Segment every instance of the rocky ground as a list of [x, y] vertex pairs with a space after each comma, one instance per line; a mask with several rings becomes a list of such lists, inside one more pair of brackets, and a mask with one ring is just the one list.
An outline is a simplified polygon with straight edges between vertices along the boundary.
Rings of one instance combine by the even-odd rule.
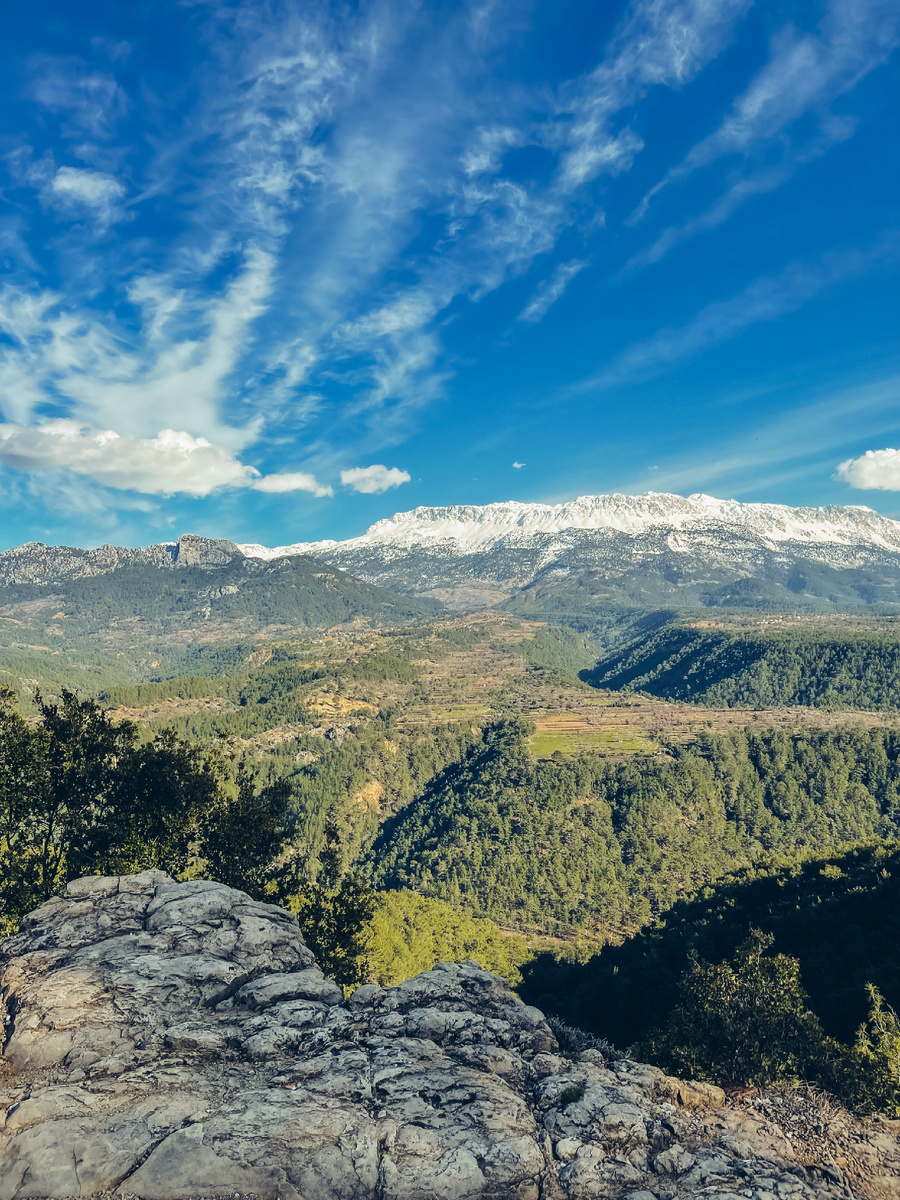
[[213, 883], [176, 883], [158, 871], [130, 877], [81, 879], [23, 922], [22, 932], [0, 946], [6, 1039], [0, 1089], [0, 1200], [58, 1200], [94, 1196], [159, 1200], [579, 1200], [620, 1197], [632, 1200], [789, 1200], [859, 1195], [878, 1200], [900, 1197], [900, 1162], [895, 1131], [886, 1124], [854, 1122], [818, 1096], [726, 1096], [718, 1089], [671, 1079], [656, 1069], [593, 1049], [566, 1057], [540, 1012], [523, 1004], [502, 981], [471, 964], [443, 964], [394, 989], [360, 987], [348, 1002], [315, 965], [290, 914]]

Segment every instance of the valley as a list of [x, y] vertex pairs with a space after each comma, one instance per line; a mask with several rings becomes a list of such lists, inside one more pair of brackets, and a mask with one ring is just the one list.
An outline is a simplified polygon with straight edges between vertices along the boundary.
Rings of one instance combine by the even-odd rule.
[[[434, 956], [472, 955], [522, 988], [524, 995], [582, 1027], [637, 1042], [648, 1037], [690, 969], [689, 944], [701, 944], [696, 906], [722, 899], [731, 912], [727, 933], [707, 950], [724, 962], [753, 928], [773, 928], [778, 952], [800, 957], [829, 1035], [846, 1039], [866, 1017], [865, 984], [876, 983], [888, 1004], [900, 1003], [889, 922], [880, 925], [878, 898], [900, 871], [900, 613], [884, 591], [864, 599], [858, 572], [900, 560], [900, 537], [859, 510], [803, 514], [790, 524], [779, 514], [720, 509], [691, 497], [676, 515], [658, 498], [623, 525], [621, 503], [583, 506], [580, 519], [598, 528], [530, 529], [522, 515], [499, 531], [473, 509], [449, 519], [439, 512], [381, 524], [369, 547], [299, 546], [284, 554], [192, 537], [146, 551], [48, 552], [31, 545], [0, 559], [0, 674], [32, 731], [66, 688], [96, 699], [97, 721], [132, 727], [141, 754], [181, 745], [194, 761], [216, 763], [226, 789], [283, 797], [281, 852], [258, 879], [290, 876], [301, 923], [359, 892], [355, 948], [329, 968], [340, 978], [399, 982]], [[781, 890], [799, 877], [810, 885], [795, 904], [842, 905], [831, 882], [847, 878], [850, 894], [873, 898], [865, 917], [821, 923], [811, 911], [807, 946], [760, 908], [755, 880], [774, 879]], [[753, 539], [788, 572], [801, 556], [819, 555], [818, 583], [846, 570], [854, 536], [856, 601], [797, 590], [789, 606], [764, 570], [750, 572], [744, 551]], [[697, 572], [673, 576], [641, 562], [661, 537], [674, 554], [705, 552], [705, 573], [741, 570], [728, 602], [698, 592]], [[829, 1010], [816, 964], [861, 943], [857, 920], [868, 922], [866, 960], [846, 980], [843, 1025]], [[644, 979], [643, 944], [654, 964], [665, 959], [668, 983], [639, 1006], [613, 977], [619, 957]], [[643, 601], [622, 582], [667, 577], [665, 605]], [[855, 1096], [847, 1067], [830, 1067], [828, 1086]], [[229, 882], [256, 888], [237, 856]], [[444, 540], [421, 544], [423, 524], [437, 524]], [[326, 966], [333, 948], [305, 926]], [[722, 558], [725, 517], [735, 540]], [[592, 999], [600, 985], [610, 996], [605, 1008]], [[189, 872], [205, 870], [193, 849]]]

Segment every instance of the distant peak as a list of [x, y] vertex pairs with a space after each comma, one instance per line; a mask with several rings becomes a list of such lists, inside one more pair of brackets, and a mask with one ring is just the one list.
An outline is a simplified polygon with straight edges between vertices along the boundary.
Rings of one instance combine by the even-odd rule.
[[791, 507], [786, 505], [742, 502], [698, 493], [686, 497], [676, 494], [650, 491], [640, 495], [614, 494], [587, 495], [557, 504], [509, 500], [480, 505], [421, 506], [378, 521], [363, 534], [343, 542], [302, 543], [271, 549], [256, 544], [237, 547], [249, 557], [270, 558], [291, 554], [384, 547], [445, 546], [450, 553], [476, 552], [501, 543], [521, 545], [530, 538], [581, 530], [635, 536], [653, 530], [668, 529], [675, 532], [712, 526], [729, 528], [771, 543], [805, 543], [864, 544], [900, 550], [900, 525], [864, 506]]

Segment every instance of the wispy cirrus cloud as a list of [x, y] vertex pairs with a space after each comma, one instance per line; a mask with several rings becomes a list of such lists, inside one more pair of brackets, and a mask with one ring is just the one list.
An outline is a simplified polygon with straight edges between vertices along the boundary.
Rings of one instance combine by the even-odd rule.
[[42, 108], [61, 117], [61, 130], [70, 139], [90, 138], [106, 140], [114, 136], [118, 125], [131, 106], [127, 95], [110, 73], [90, 69], [81, 58], [34, 55], [29, 62], [32, 98]]
[[[740, 494], [779, 486], [786, 481], [812, 477], [831, 470], [836, 449], [862, 437], [879, 438], [897, 431], [897, 403], [900, 396], [900, 375], [892, 373], [865, 384], [840, 388], [801, 405], [787, 406], [778, 415], [760, 420], [750, 419], [742, 429], [719, 432], [718, 423], [711, 423], [709, 442], [647, 469], [654, 473], [617, 481], [617, 487], [634, 493], [649, 488], [685, 492], [707, 489], [727, 489]], [[879, 486], [871, 483], [855, 483], [855, 479], [870, 479], [869, 470], [884, 471], [883, 478], [889, 478], [891, 466], [900, 461], [900, 452], [885, 451], [869, 453], [898, 457], [872, 460], [866, 455], [840, 464], [835, 476], [853, 486]]]
[[556, 301], [562, 296], [572, 279], [589, 264], [589, 260], [572, 260], [565, 263], [558, 264], [550, 278], [540, 286], [532, 299], [519, 316], [519, 320], [531, 323], [539, 321]]
[[[749, 0], [639, 0], [626, 12], [597, 69], [548, 97], [545, 89], [503, 88], [472, 55], [473, 37], [482, 52], [501, 46], [516, 21], [515, 5], [465, 4], [435, 16], [386, 2], [341, 15], [291, 6], [198, 7], [208, 55], [176, 120], [161, 101], [130, 95], [115, 77], [115, 66], [130, 59], [130, 47], [96, 42], [107, 63], [102, 69], [77, 58], [36, 57], [30, 64], [32, 96], [44, 112], [55, 117], [77, 163], [41, 158], [19, 175], [64, 217], [102, 229], [165, 198], [176, 233], [152, 271], [138, 227], [130, 271], [122, 246], [109, 256], [108, 279], [84, 242], [70, 239], [67, 251], [88, 283], [85, 293], [14, 283], [0, 299], [0, 321], [9, 336], [0, 364], [0, 408], [9, 422], [66, 418], [144, 440], [169, 427], [237, 451], [262, 436], [302, 439], [310, 422], [340, 406], [343, 433], [369, 449], [403, 440], [415, 415], [438, 396], [450, 374], [440, 326], [454, 302], [477, 302], [553, 249], [562, 231], [578, 220], [572, 199], [598, 178], [626, 171], [642, 142], [628, 127], [614, 128], [615, 117], [654, 86], [680, 87], [722, 48]], [[134, 147], [118, 140], [125, 119], [144, 118], [154, 149], [127, 190], [118, 166], [134, 159]], [[522, 316], [537, 321], [587, 260], [574, 259], [557, 267]], [[550, 155], [551, 170], [531, 179], [506, 171], [506, 155], [529, 145]], [[321, 428], [310, 440], [322, 462], [335, 459]], [[410, 46], [426, 39], [441, 49], [437, 55], [410, 55]], [[107, 312], [95, 300], [106, 285], [118, 292]]]
[[592, 73], [563, 89], [562, 103], [572, 114], [571, 128], [567, 131], [560, 167], [560, 185], [568, 191], [603, 173], [615, 174], [628, 169], [643, 143], [639, 135], [629, 127], [617, 132], [611, 126], [612, 119], [638, 102], [653, 86], [680, 87], [690, 80], [730, 42], [736, 22], [746, 13], [752, 0], [720, 0], [716, 4], [703, 0], [648, 0], [634, 5], [610, 41], [602, 61]]
[[[590, 241], [601, 237], [606, 196], [637, 162], [647, 136], [639, 108], [653, 89], [685, 89], [734, 40], [751, 0], [637, 0], [625, 6], [590, 68], [574, 78], [522, 82], [497, 68], [532, 19], [526, 3], [476, 0], [425, 9], [388, 0], [342, 9], [293, 3], [223, 6], [202, 1], [189, 6], [197, 53], [171, 96], [159, 79], [132, 69], [141, 47], [97, 36], [95, 63], [75, 56], [31, 59], [27, 86], [41, 118], [6, 158], [20, 210], [44, 211], [52, 238], [9, 220], [17, 265], [0, 297], [0, 411], [9, 424], [46, 431], [57, 420], [150, 443], [168, 429], [222, 449], [234, 469], [285, 457], [292, 469], [270, 471], [256, 490], [325, 489], [350, 463], [385, 458], [443, 392], [465, 354], [449, 349], [452, 322], [512, 280], [544, 271], [519, 317], [523, 326], [538, 322], [587, 263], [607, 263]], [[890, 51], [893, 19], [886, 0], [834, 0], [816, 33], [784, 32], [773, 42], [770, 60], [710, 135], [664, 178], [661, 188], [722, 159], [777, 142], [799, 114], [815, 113], [821, 154], [853, 125], [827, 108]], [[827, 285], [830, 267], [793, 267], [630, 347], [599, 375], [603, 386], [658, 371], [752, 323], [785, 312]], [[677, 241], [727, 220], [748, 197], [779, 186], [815, 142], [807, 140], [782, 161], [757, 163], [701, 212], [655, 237], [644, 261], [661, 257]], [[73, 472], [84, 459], [82, 440], [61, 437], [47, 445], [70, 447]], [[41, 131], [54, 124], [58, 136], [45, 146]]]
[[733, 296], [710, 304], [681, 326], [663, 329], [652, 337], [631, 345], [614, 357], [603, 370], [576, 385], [578, 391], [601, 390], [620, 384], [650, 379], [673, 365], [734, 336], [750, 326], [775, 319], [801, 307], [828, 287], [859, 276], [876, 267], [900, 259], [900, 233], [891, 229], [866, 249], [843, 249], [829, 252], [816, 261], [792, 263], [777, 275], [758, 279]]
[[0, 328], [8, 340], [0, 361], [0, 411], [7, 420], [23, 422], [46, 411], [65, 407], [67, 414], [92, 425], [146, 437], [163, 426], [182, 427], [237, 447], [252, 441], [253, 430], [225, 422], [221, 413], [222, 394], [251, 336], [253, 321], [262, 313], [270, 290], [273, 259], [263, 251], [250, 251], [243, 266], [222, 293], [209, 298], [174, 290], [166, 279], [137, 278], [128, 296], [143, 318], [136, 334], [84, 307], [73, 310], [59, 293], [8, 286], [0, 292]]
[[[856, 125], [852, 119], [831, 113], [829, 105], [853, 88], [869, 73], [884, 63], [900, 43], [900, 9], [890, 0], [830, 0], [817, 32], [802, 33], [792, 26], [783, 27], [773, 39], [769, 60], [750, 82], [716, 130], [701, 141], [647, 193], [629, 220], [633, 225], [645, 217], [654, 198], [674, 184], [726, 157], [752, 160], [776, 147], [782, 162], [751, 170], [749, 177], [733, 182], [720, 200], [695, 219], [665, 231], [649, 250], [631, 260], [635, 266], [658, 261], [672, 246], [699, 231], [719, 224], [749, 197], [776, 188], [792, 176], [797, 167], [817, 157], [852, 134]], [[803, 118], [814, 117], [814, 130], [792, 131]]]

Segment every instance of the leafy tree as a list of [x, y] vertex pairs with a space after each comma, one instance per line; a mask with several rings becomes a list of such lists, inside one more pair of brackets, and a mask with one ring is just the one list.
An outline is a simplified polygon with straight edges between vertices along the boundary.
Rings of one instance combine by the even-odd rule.
[[65, 690], [55, 705], [37, 697], [41, 722], [31, 726], [16, 712], [12, 692], [0, 691], [0, 931], [11, 932], [26, 913], [62, 889], [69, 880], [87, 874], [121, 874], [159, 867], [178, 877], [202, 872], [204, 864], [226, 881], [264, 899], [281, 878], [270, 866], [286, 840], [287, 787], [279, 783], [257, 795], [245, 765], [239, 765], [233, 782], [227, 760], [220, 754], [204, 752], [164, 730], [149, 743], [139, 744], [138, 728], [130, 721], [115, 723], [94, 703]]
[[278, 861], [289, 835], [286, 819], [292, 792], [290, 779], [280, 778], [257, 792], [253, 777], [244, 760], [237, 763], [232, 789], [219, 788], [213, 802], [204, 814], [197, 840], [198, 853], [205, 863], [207, 874], [218, 881], [245, 891], [255, 897], [281, 903], [296, 889], [298, 864], [296, 858], [289, 856], [283, 861]]
[[327, 823], [325, 847], [319, 857], [319, 872], [316, 881], [304, 885], [290, 901], [291, 910], [297, 915], [306, 942], [325, 974], [348, 991], [367, 978], [366, 949], [366, 928], [375, 911], [376, 896], [357, 875], [347, 871], [346, 852], [339, 825], [333, 816]]
[[753, 929], [748, 939], [738, 948], [732, 961], [715, 964], [697, 961], [679, 985], [679, 1001], [666, 1027], [639, 1045], [636, 1052], [661, 1062], [676, 1073], [728, 1083], [765, 1085], [792, 1080], [807, 1073], [816, 1059], [821, 1057], [825, 1039], [817, 1018], [808, 1008], [808, 998], [802, 986], [798, 962], [780, 953], [769, 958], [763, 954], [773, 944], [773, 936]]

